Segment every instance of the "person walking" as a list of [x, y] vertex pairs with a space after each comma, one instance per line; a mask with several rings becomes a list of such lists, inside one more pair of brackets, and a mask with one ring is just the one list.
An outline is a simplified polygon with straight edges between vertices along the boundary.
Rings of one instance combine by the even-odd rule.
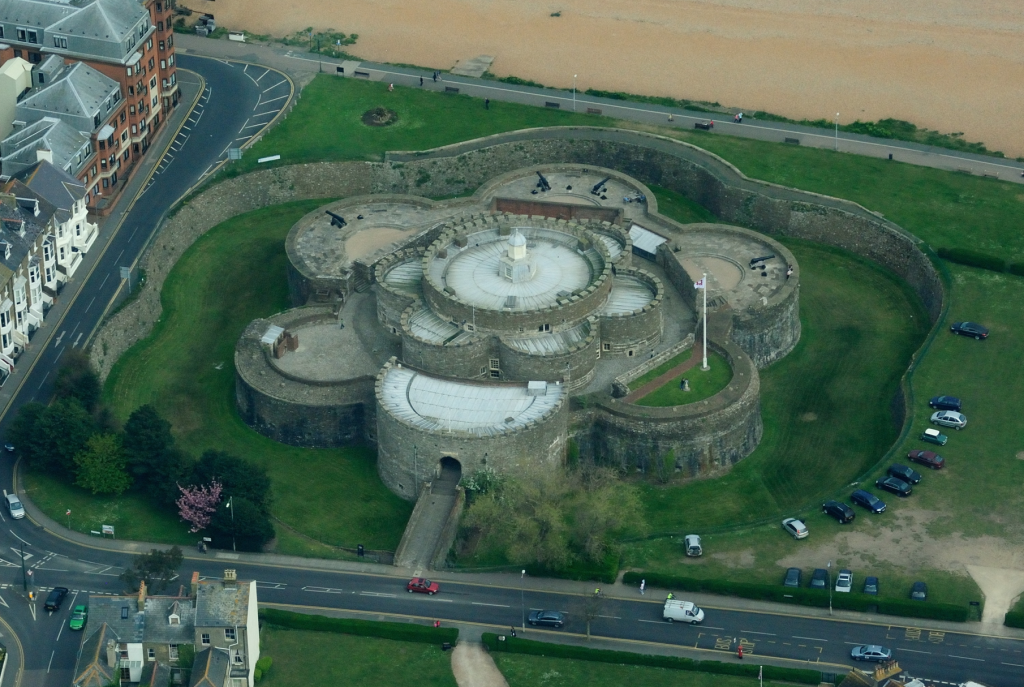
[[511, 626], [510, 629], [510, 633], [511, 637], [515, 638], [517, 636], [516, 634], [516, 630], [514, 626]]
[[419, 79], [419, 83], [421, 87], [424, 85], [424, 80], [422, 76], [420, 76]]
[[645, 579], [642, 579], [640, 586], [640, 591], [641, 595], [645, 595]]
[[394, 90], [394, 86], [393, 83], [390, 83], [388, 87], [388, 91], [391, 92], [395, 91]]

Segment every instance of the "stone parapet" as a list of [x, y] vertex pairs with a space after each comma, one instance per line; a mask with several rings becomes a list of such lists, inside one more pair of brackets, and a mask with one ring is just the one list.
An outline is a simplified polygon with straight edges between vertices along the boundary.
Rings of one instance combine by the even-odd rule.
[[665, 290], [661, 280], [649, 272], [634, 267], [616, 270], [617, 275], [632, 277], [647, 285], [654, 295], [651, 301], [641, 308], [626, 313], [601, 316], [601, 356], [619, 356], [632, 357], [639, 356], [660, 343], [663, 330], [662, 304], [665, 296]]
[[563, 351], [542, 354], [525, 352], [511, 343], [504, 340], [498, 339], [498, 354], [503, 379], [522, 381], [560, 381], [568, 386], [570, 392], [586, 387], [593, 378], [595, 365], [599, 356], [600, 333], [598, 319], [591, 317], [584, 325], [588, 333], [582, 341]]

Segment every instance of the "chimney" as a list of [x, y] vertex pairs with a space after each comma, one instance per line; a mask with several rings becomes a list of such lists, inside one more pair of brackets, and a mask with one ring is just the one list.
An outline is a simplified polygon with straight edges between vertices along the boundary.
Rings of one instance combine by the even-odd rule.
[[45, 161], [53, 165], [53, 155], [52, 151], [45, 147], [42, 147], [36, 150], [36, 157], [37, 161]]
[[144, 612], [145, 608], [145, 603], [147, 595], [146, 583], [143, 580], [140, 584], [138, 595], [138, 612]]
[[237, 580], [237, 573], [235, 569], [225, 569], [223, 581], [226, 583], [235, 583]]
[[107, 663], [109, 667], [114, 668], [118, 666], [118, 654], [116, 641], [112, 639], [108, 639], [106, 647]]
[[198, 571], [194, 571], [191, 578], [191, 595], [193, 598], [197, 597], [199, 581], [200, 576]]

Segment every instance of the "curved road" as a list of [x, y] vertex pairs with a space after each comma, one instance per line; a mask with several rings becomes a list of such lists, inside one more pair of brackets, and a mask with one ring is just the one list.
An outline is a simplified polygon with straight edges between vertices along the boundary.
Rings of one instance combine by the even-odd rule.
[[[653, 593], [647, 597], [608, 598], [591, 628], [594, 635], [632, 643], [642, 650], [682, 652], [700, 658], [724, 660], [742, 646], [749, 662], [772, 656], [772, 663], [837, 672], [847, 664], [851, 644], [878, 643], [892, 647], [907, 673], [949, 684], [972, 678], [994, 687], [1017, 687], [1024, 682], [1024, 640], [970, 633], [977, 625], [948, 626], [944, 624], [899, 625], [815, 616], [813, 611], [794, 608], [791, 615], [728, 606], [728, 600], [708, 600], [706, 624], [696, 627], [670, 625], [660, 620], [660, 605]], [[167, 209], [224, 158], [226, 148], [243, 145], [287, 104], [291, 86], [281, 74], [263, 68], [181, 54], [178, 65], [202, 75], [207, 84], [198, 106], [169, 148], [169, 152], [115, 232], [62, 319], [45, 331], [51, 340], [34, 342], [46, 348], [24, 376], [0, 426], [2, 434], [19, 406], [34, 399], [46, 400], [50, 392], [50, 375], [66, 348], [88, 340], [108, 305], [116, 301], [123, 286], [117, 274], [119, 265], [134, 265]], [[561, 634], [582, 634], [578, 595], [584, 586], [530, 579], [524, 591], [515, 577], [444, 575], [442, 594], [432, 597], [406, 594], [400, 571], [393, 568], [218, 552], [205, 556], [189, 554], [180, 576], [185, 581], [194, 569], [207, 578], [221, 575], [225, 567], [235, 568], [242, 579], [257, 579], [261, 603], [294, 608], [328, 609], [425, 621], [439, 619], [499, 629], [521, 624], [523, 614], [539, 607], [568, 611], [571, 621]], [[98, 540], [80, 542], [44, 528], [29, 518], [13, 521], [0, 512], [0, 640], [13, 652], [3, 687], [11, 685], [66, 687], [71, 681], [82, 635], [66, 630], [69, 609], [89, 594], [115, 594], [122, 590], [117, 578], [131, 558], [130, 546], [118, 549]], [[57, 584], [73, 589], [62, 610], [52, 616], [42, 611], [41, 602], [28, 604], [24, 595], [21, 551], [24, 544], [24, 567], [31, 572], [35, 589], [42, 594]], [[6, 454], [0, 458], [0, 485], [9, 492], [13, 489], [11, 458]], [[17, 671], [23, 649], [24, 672]], [[529, 630], [530, 636], [542, 636], [545, 631]]]

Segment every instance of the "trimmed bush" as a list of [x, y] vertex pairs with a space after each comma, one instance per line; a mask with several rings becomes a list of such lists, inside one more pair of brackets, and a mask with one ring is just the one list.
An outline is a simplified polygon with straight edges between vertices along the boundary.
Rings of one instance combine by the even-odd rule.
[[[693, 578], [649, 572], [639, 573], [630, 571], [623, 576], [623, 583], [638, 585], [643, 578], [651, 585], [675, 590], [736, 596], [744, 598], [817, 607], [829, 607], [828, 591], [805, 588], [794, 588], [772, 585], [734, 582], [726, 580]], [[863, 594], [852, 593], [832, 596], [832, 606], [836, 609], [864, 612], [875, 606], [879, 613], [907, 617], [966, 622], [968, 615], [968, 607], [948, 604], [895, 599]]]
[[1008, 265], [1008, 271], [1013, 274], [1019, 276], [1024, 276], [1024, 263], [1012, 263]]
[[[555, 644], [505, 636], [504, 641], [499, 641], [495, 633], [484, 633], [481, 640], [489, 650], [549, 657], [628, 665], [638, 665], [699, 672], [744, 676], [756, 678], [761, 667], [756, 665], [729, 664], [716, 661], [701, 661], [673, 656], [638, 654], [628, 652], [596, 649], [571, 645]], [[764, 677], [770, 679], [818, 685], [821, 675], [820, 671], [769, 666], [763, 666]]]
[[447, 642], [453, 644], [457, 642], [459, 631], [455, 628], [436, 628], [420, 625], [341, 618], [302, 614], [275, 609], [259, 609], [260, 619], [265, 623], [285, 628], [376, 637], [395, 640], [436, 644]]
[[1006, 262], [1003, 258], [993, 255], [977, 251], [967, 249], [951, 248], [938, 248], [937, 254], [944, 259], [955, 263], [979, 268], [997, 272], [1004, 272], [1008, 269]]
[[1004, 625], [1009, 627], [1020, 628], [1024, 628], [1024, 612], [1017, 612], [1010, 610], [1012, 611], [1006, 613], [1004, 619]]

